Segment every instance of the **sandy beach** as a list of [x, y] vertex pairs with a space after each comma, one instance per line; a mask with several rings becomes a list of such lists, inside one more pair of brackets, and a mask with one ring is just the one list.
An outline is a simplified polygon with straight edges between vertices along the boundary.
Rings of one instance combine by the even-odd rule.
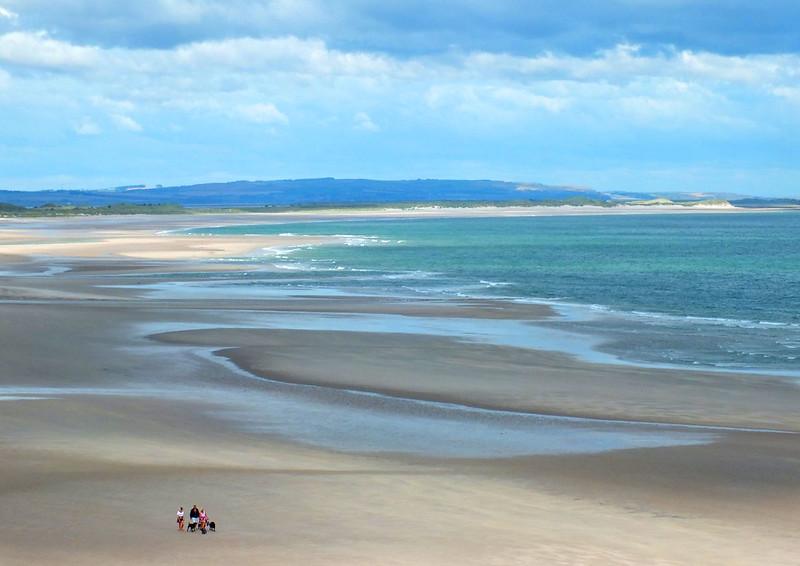
[[[211, 564], [676, 564], [795, 564], [800, 546], [795, 526], [800, 497], [800, 390], [792, 377], [651, 368], [591, 362], [545, 348], [465, 340], [463, 336], [426, 334], [417, 328], [451, 328], [466, 321], [481, 328], [519, 328], [558, 316], [549, 306], [495, 301], [332, 296], [198, 296], [160, 294], [150, 285], [157, 282], [204, 281], [219, 273], [269, 268], [251, 259], [279, 246], [323, 244], [322, 237], [187, 236], [172, 232], [186, 227], [277, 221], [276, 215], [185, 216], [16, 220], [0, 223], [0, 523], [0, 564], [176, 564], [199, 559]], [[173, 521], [177, 507], [205, 506], [219, 531], [205, 536], [177, 532]], [[374, 320], [400, 322], [380, 333], [357, 326]], [[318, 219], [317, 215], [283, 215], [280, 220]]]

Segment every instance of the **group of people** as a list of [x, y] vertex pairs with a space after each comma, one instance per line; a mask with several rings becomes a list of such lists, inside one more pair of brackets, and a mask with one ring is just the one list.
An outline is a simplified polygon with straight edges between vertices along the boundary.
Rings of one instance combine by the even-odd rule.
[[202, 534], [206, 534], [210, 531], [216, 531], [216, 525], [214, 521], [210, 521], [207, 514], [203, 508], [199, 508], [194, 504], [189, 513], [189, 521], [186, 525], [185, 518], [184, 508], [181, 506], [177, 512], [177, 528], [183, 532], [185, 526], [186, 532], [197, 532], [198, 528]]

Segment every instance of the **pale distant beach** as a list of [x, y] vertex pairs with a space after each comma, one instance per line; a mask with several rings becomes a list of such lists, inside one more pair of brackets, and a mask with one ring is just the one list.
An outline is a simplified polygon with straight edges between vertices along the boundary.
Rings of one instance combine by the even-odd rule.
[[[4, 220], [0, 232], [0, 345], [4, 368], [0, 375], [0, 563], [125, 564], [186, 562], [273, 564], [794, 564], [799, 550], [795, 526], [800, 497], [800, 386], [777, 350], [747, 370], [723, 370], [712, 356], [696, 367], [625, 358], [611, 335], [600, 341], [606, 318], [581, 320], [557, 300], [511, 300], [500, 292], [514, 281], [489, 281], [479, 293], [440, 274], [412, 273], [404, 266], [378, 274], [376, 264], [420, 242], [397, 243], [405, 222], [464, 221], [507, 217], [565, 219], [597, 214], [658, 219], [713, 213], [713, 218], [760, 218], [733, 210], [544, 208], [538, 209], [445, 209]], [[204, 536], [174, 532], [175, 509], [203, 505], [217, 523], [217, 532]], [[633, 351], [633, 334], [673, 331], [669, 323], [608, 318]], [[347, 232], [309, 229], [318, 221], [363, 223]], [[378, 253], [368, 267], [346, 265], [361, 249]], [[792, 322], [777, 321], [788, 350], [793, 346]], [[237, 227], [274, 224], [275, 235]], [[372, 221], [396, 221], [374, 236]], [[721, 328], [740, 341], [748, 328]], [[681, 342], [670, 353], [695, 355]], [[622, 225], [599, 226], [613, 236]], [[211, 233], [221, 226], [242, 234]], [[721, 235], [738, 228], [725, 222]]]

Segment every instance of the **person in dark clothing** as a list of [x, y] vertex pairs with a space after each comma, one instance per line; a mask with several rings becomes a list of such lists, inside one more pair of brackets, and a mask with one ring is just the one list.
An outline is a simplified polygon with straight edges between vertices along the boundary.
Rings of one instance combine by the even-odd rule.
[[187, 530], [195, 531], [196, 530], [200, 515], [200, 511], [195, 504], [190, 511], [189, 518], [190, 518], [189, 523]]

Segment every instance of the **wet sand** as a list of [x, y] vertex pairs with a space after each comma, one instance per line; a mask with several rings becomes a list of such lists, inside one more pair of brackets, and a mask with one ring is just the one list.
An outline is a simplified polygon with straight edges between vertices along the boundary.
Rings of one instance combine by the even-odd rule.
[[766, 428], [800, 432], [800, 387], [791, 381], [764, 376], [696, 371], [692, 372], [585, 363], [564, 354], [509, 347], [469, 343], [440, 337], [393, 334], [291, 330], [216, 329], [162, 333], [155, 338], [168, 343], [217, 347], [217, 354], [228, 358], [247, 371], [266, 378], [290, 382], [381, 393], [398, 397], [424, 399], [484, 408], [592, 418], [751, 428]]
[[[638, 421], [800, 431], [797, 403], [800, 390], [793, 380], [760, 376], [671, 371], [587, 363], [557, 353], [414, 334], [250, 328], [263, 314], [384, 315], [493, 321], [538, 320], [553, 314], [547, 309], [481, 301], [461, 303], [337, 297], [291, 298], [157, 298], [136, 283], [149, 282], [148, 273], [172, 272], [168, 280], [181, 280], [181, 273], [217, 269], [199, 261], [130, 256], [129, 242], [86, 258], [60, 256], [66, 248], [47, 248], [48, 237], [62, 241], [75, 225], [71, 221], [25, 232], [41, 242], [34, 251], [16, 248], [0, 261], [0, 304], [0, 536], [0, 562], [7, 564], [181, 563], [187, 560], [241, 564], [794, 564], [800, 547], [794, 525], [800, 501], [800, 435], [713, 429], [710, 442], [590, 453], [458, 458], [426, 453], [341, 450], [281, 434], [286, 415], [258, 413], [284, 396], [317, 402], [320, 395], [338, 411], [365, 410], [378, 417], [390, 415], [379, 397], [351, 397], [347, 389], [498, 410]], [[206, 507], [220, 531], [206, 536], [175, 532], [174, 510], [196, 503]], [[131, 232], [119, 238], [156, 238], [154, 231], [184, 224], [187, 219], [130, 220]], [[52, 264], [71, 271], [41, 275]], [[415, 406], [424, 418], [434, 411], [423, 403]], [[246, 321], [247, 330], [235, 329], [235, 320]], [[301, 384], [323, 386], [308, 391]]]

